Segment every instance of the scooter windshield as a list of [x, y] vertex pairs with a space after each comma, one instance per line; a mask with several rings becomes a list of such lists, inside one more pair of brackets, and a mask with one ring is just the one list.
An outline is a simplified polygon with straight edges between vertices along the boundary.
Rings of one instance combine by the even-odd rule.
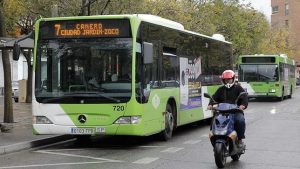
[[216, 110], [221, 111], [226, 111], [234, 109], [237, 109], [239, 107], [235, 104], [223, 103], [219, 103], [216, 109]]

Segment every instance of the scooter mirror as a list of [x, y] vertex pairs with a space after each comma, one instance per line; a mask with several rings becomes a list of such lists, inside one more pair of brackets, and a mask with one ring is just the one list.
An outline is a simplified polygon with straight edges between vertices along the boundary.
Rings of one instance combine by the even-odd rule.
[[237, 105], [238, 100], [243, 96], [247, 96], [249, 94], [246, 92], [241, 92], [237, 98], [235, 102]]
[[208, 93], [204, 93], [204, 97], [208, 98], [212, 98], [211, 97]]
[[239, 97], [244, 96], [245, 96], [249, 93], [245, 92], [241, 92], [239, 95]]

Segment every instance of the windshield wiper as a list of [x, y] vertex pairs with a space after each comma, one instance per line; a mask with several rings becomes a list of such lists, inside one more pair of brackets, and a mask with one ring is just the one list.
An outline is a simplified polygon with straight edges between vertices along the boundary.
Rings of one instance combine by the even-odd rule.
[[91, 97], [91, 93], [93, 95], [102, 97], [109, 100], [113, 101], [117, 103], [120, 103], [120, 100], [112, 97], [106, 96], [98, 92], [74, 92], [60, 96], [52, 98], [46, 98], [42, 100], [42, 103], [49, 103], [61, 100], [61, 99], [76, 98], [87, 98]]
[[[87, 98], [88, 96], [89, 98], [90, 94], [98, 96], [100, 96], [109, 100], [114, 101], [118, 103], [120, 103], [120, 100], [112, 97], [103, 95], [101, 92], [75, 92], [71, 93], [70, 95], [75, 96], [78, 96], [78, 94], [87, 94]], [[64, 95], [67, 96], [69, 95], [69, 94]]]

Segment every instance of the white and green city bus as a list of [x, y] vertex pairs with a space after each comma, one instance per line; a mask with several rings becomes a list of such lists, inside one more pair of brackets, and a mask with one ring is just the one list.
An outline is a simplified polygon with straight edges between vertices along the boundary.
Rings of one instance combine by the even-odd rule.
[[249, 97], [274, 97], [282, 101], [285, 98], [291, 98], [295, 90], [295, 64], [294, 60], [290, 59], [285, 55], [281, 54], [279, 55], [244, 55], [239, 57], [238, 64], [238, 69], [239, 71], [238, 76], [239, 82], [248, 93]]
[[168, 140], [172, 135], [173, 130], [178, 126], [212, 117], [211, 112], [206, 110], [208, 100], [203, 97], [204, 92], [213, 93], [220, 84], [219, 75], [226, 69], [232, 69], [233, 64], [231, 44], [223, 39], [207, 36], [185, 30], [181, 24], [157, 16], [133, 14], [129, 15], [92, 16], [52, 18], [44, 18], [37, 21], [35, 29], [34, 73], [33, 114], [33, 128], [35, 134], [103, 135], [128, 135], [145, 136], [160, 133], [162, 138]]

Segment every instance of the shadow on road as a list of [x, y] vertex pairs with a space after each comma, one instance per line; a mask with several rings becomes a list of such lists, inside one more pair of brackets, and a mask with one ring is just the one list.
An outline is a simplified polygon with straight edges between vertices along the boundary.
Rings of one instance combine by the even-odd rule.
[[[60, 149], [67, 149], [65, 148], [72, 149], [85, 148], [118, 149], [123, 149], [125, 150], [138, 148], [140, 146], [154, 146], [158, 144], [158, 143], [162, 143], [165, 141], [160, 141], [159, 137], [156, 133], [155, 135], [147, 136], [98, 136], [88, 137], [86, 136], [80, 137], [71, 141], [67, 143], [63, 143], [56, 146], [55, 147], [55, 148]], [[207, 128], [207, 134], [209, 129], [208, 127], [210, 122], [209, 120], [203, 120], [201, 121], [179, 127], [174, 131], [173, 136], [169, 142], [171, 142], [182, 136], [187, 135], [192, 132], [194, 132], [197, 130]]]

